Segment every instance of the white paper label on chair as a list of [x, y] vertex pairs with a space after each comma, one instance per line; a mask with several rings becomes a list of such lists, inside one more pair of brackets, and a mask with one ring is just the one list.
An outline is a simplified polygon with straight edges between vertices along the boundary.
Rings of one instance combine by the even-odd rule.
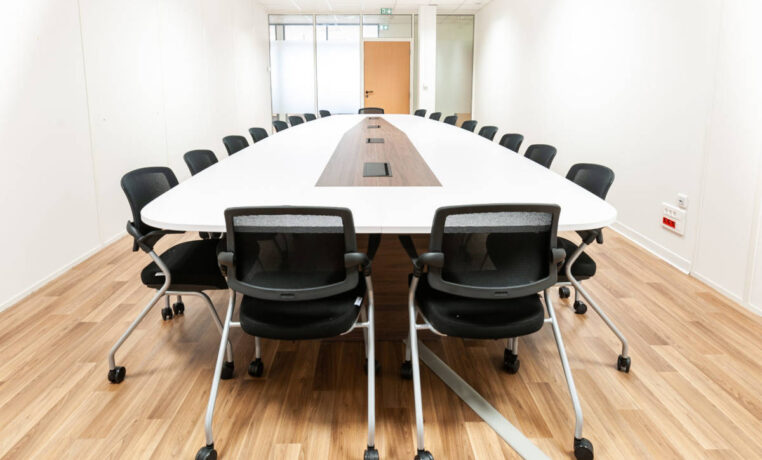
[[357, 297], [354, 303], [354, 306], [359, 307], [362, 305], [363, 299], [362, 297]]

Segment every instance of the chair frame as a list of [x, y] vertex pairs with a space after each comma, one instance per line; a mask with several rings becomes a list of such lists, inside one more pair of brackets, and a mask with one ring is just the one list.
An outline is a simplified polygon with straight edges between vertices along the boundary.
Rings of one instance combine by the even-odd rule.
[[617, 327], [590, 295], [582, 286], [581, 282], [574, 277], [572, 273], [572, 268], [574, 264], [587, 247], [599, 238], [603, 231], [599, 228], [598, 230], [586, 232], [582, 242], [568, 259], [565, 268], [564, 273], [568, 281], [558, 281], [555, 286], [560, 287], [566, 287], [571, 286], [574, 288], [575, 302], [579, 301], [580, 294], [604, 322], [609, 329], [614, 333], [621, 343], [621, 353], [618, 357], [617, 362], [617, 369], [622, 372], [629, 373], [631, 365], [631, 358], [629, 355], [629, 345], [625, 336]]
[[[365, 453], [365, 458], [372, 458], [374, 453], [378, 459], [378, 453], [375, 448], [375, 331], [374, 326], [375, 316], [373, 287], [371, 275], [371, 260], [364, 254], [355, 252], [345, 254], [345, 263], [347, 267], [360, 267], [366, 283], [366, 294], [359, 312], [358, 318], [350, 328], [339, 335], [344, 335], [358, 328], [363, 329], [363, 333], [367, 363], [368, 420], [367, 449]], [[220, 374], [225, 364], [225, 345], [229, 340], [230, 328], [241, 328], [241, 323], [232, 321], [233, 315], [235, 309], [237, 292], [231, 288], [229, 292], [229, 300], [222, 329], [222, 333], [204, 422], [206, 445], [199, 450], [197, 458], [214, 451], [213, 419], [215, 406], [219, 388]], [[218, 255], [220, 265], [224, 268], [226, 274], [235, 273], [233, 253], [224, 251]], [[255, 337], [255, 360], [261, 361], [261, 342], [259, 337]], [[298, 207], [293, 207], [288, 210], [294, 213], [302, 212], [310, 208]], [[355, 258], [347, 258], [346, 254], [351, 254]], [[228, 212], [226, 210], [226, 221]]]
[[[425, 458], [431, 458], [431, 454], [425, 450], [420, 368], [417, 332], [420, 330], [428, 330], [440, 336], [447, 336], [436, 329], [426, 320], [416, 303], [415, 294], [420, 279], [426, 267], [442, 268], [443, 262], [442, 253], [428, 252], [418, 256], [410, 236], [402, 235], [399, 238], [407, 253], [411, 256], [414, 270], [408, 293], [408, 337], [405, 341], [405, 362], [403, 366], [409, 362], [412, 368], [418, 454]], [[550, 294], [550, 290], [556, 283], [552, 282], [542, 291], [548, 316], [544, 319], [544, 323], [550, 323], [563, 369], [568, 390], [570, 394], [575, 415], [574, 441], [575, 451], [580, 444], [593, 446], [583, 436], [583, 414], [576, 388]], [[518, 352], [518, 337], [506, 339], [506, 348], [512, 355], [517, 356]], [[564, 263], [565, 253], [562, 249], [554, 249], [552, 253], [552, 264]], [[554, 220], [552, 232], [556, 234], [557, 215]], [[551, 269], [550, 276], [556, 278], [558, 273]], [[482, 206], [476, 206], [472, 209], [484, 208]], [[421, 322], [417, 321], [420, 316]]]

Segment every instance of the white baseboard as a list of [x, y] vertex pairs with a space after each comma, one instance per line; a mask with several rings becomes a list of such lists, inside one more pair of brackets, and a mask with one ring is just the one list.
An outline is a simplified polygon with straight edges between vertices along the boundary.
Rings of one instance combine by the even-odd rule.
[[691, 261], [675, 253], [669, 249], [657, 243], [628, 226], [618, 221], [609, 227], [624, 236], [639, 246], [678, 269], [685, 274], [690, 274], [691, 266]]
[[0, 312], [1, 312], [23, 300], [25, 298], [77, 265], [94, 255], [101, 250], [125, 235], [125, 232], [119, 232], [104, 242], [87, 251], [83, 254], [71, 262], [56, 270], [47, 276], [36, 282], [19, 293], [4, 301], [0, 306]]
[[744, 299], [709, 279], [691, 270], [691, 261], [682, 257], [661, 245], [648, 238], [624, 224], [617, 222], [609, 227], [637, 245], [663, 260], [682, 272], [697, 279], [733, 302], [757, 315], [762, 316], [762, 308], [744, 300]]

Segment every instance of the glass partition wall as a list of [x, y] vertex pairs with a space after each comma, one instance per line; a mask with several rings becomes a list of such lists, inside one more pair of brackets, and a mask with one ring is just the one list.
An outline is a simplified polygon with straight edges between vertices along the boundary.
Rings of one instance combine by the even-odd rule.
[[[416, 15], [270, 15], [270, 58], [273, 119], [287, 120], [287, 116], [329, 110], [332, 114], [357, 113], [357, 109], [364, 106], [363, 85], [363, 41], [412, 41], [411, 92], [412, 109], [417, 108], [417, 82]], [[437, 21], [437, 110], [446, 114], [457, 113], [468, 116], [471, 109], [471, 85], [473, 58], [473, 15], [439, 15]]]

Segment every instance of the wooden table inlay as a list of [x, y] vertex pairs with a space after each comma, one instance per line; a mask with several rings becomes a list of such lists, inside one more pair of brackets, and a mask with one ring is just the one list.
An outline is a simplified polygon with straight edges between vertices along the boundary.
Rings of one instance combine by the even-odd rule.
[[[442, 186], [405, 133], [380, 117], [367, 117], [344, 134], [317, 182], [315, 186]], [[363, 177], [363, 169], [366, 162], [390, 163], [392, 177]], [[381, 143], [369, 143], [368, 138], [380, 138], [385, 140]]]

